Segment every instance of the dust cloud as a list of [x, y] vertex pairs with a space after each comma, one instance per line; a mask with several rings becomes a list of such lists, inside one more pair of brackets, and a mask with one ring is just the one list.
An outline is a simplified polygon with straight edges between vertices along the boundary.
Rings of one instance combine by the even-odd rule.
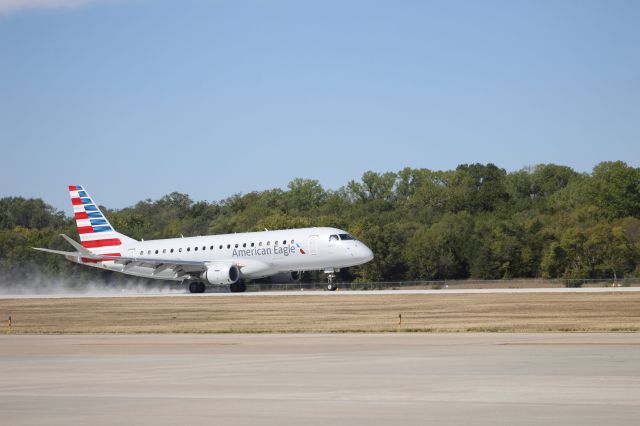
[[19, 278], [0, 278], [0, 295], [59, 295], [63, 294], [76, 295], [129, 295], [152, 294], [173, 294], [188, 293], [187, 286], [177, 282], [167, 281], [156, 281], [152, 280], [120, 277], [111, 279], [62, 278], [40, 273], [31, 272]]

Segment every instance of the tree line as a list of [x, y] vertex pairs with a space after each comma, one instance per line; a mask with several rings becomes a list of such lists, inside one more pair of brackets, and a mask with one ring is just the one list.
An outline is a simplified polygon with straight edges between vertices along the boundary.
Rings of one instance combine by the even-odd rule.
[[[375, 281], [429, 279], [504, 279], [520, 277], [567, 278], [604, 278], [640, 275], [640, 169], [617, 161], [600, 163], [589, 173], [579, 173], [567, 166], [543, 164], [511, 172], [491, 164], [461, 164], [455, 170], [441, 171], [408, 168], [395, 172], [365, 172], [359, 181], [353, 180], [337, 190], [324, 189], [317, 180], [295, 178], [286, 189], [273, 189], [234, 195], [219, 201], [193, 201], [188, 194], [173, 192], [157, 200], [144, 200], [130, 207], [117, 210], [100, 207], [117, 230], [136, 239], [149, 239], [315, 226], [332, 226], [347, 230], [368, 245], [375, 254], [374, 261], [341, 273], [344, 280]], [[69, 250], [59, 233], [77, 236], [74, 220], [39, 199], [8, 197], [0, 199], [0, 270], [3, 278], [18, 279], [34, 272], [81, 279], [108, 274], [102, 271], [77, 266], [58, 256], [36, 252], [30, 248], [36, 246]]]

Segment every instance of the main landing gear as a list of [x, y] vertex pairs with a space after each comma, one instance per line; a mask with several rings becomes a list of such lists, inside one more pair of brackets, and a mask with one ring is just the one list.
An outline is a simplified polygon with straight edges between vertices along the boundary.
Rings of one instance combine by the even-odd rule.
[[189, 289], [190, 293], [204, 293], [206, 287], [204, 283], [205, 282], [193, 281], [189, 283]]
[[246, 290], [246, 285], [244, 282], [240, 281], [237, 282], [232, 284], [230, 284], [230, 291], [235, 293], [236, 292], [245, 292]]
[[[204, 293], [206, 289], [205, 283], [200, 281], [191, 281], [188, 286], [190, 293]], [[234, 283], [229, 286], [231, 292], [246, 292], [246, 286], [244, 282], [240, 281]]]

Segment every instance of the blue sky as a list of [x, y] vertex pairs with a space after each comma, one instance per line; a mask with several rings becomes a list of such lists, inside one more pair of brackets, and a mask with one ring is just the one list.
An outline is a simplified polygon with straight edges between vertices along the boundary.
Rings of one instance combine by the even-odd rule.
[[325, 188], [337, 188], [366, 171], [398, 171], [406, 166], [449, 170], [461, 163], [492, 162], [511, 171], [530, 165], [552, 162], [589, 172], [599, 161], [620, 159], [636, 167], [640, 165], [640, 7], [639, 1], [385, 1], [230, 1], [88, 0], [0, 0], [0, 196], [15, 195], [41, 197], [61, 210], [70, 211], [66, 185], [83, 184], [100, 204], [122, 208], [144, 198], [154, 199], [173, 191], [187, 192], [196, 200], [218, 200], [237, 193], [283, 186], [296, 177], [318, 179]]

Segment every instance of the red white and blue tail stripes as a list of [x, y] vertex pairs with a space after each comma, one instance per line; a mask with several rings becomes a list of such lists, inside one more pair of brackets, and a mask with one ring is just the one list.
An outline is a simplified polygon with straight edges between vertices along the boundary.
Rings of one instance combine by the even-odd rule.
[[75, 218], [80, 239], [82, 246], [96, 253], [116, 256], [120, 256], [120, 252], [115, 252], [123, 243], [121, 234], [117, 233], [93, 200], [81, 186], [77, 185], [70, 185], [69, 190]]

